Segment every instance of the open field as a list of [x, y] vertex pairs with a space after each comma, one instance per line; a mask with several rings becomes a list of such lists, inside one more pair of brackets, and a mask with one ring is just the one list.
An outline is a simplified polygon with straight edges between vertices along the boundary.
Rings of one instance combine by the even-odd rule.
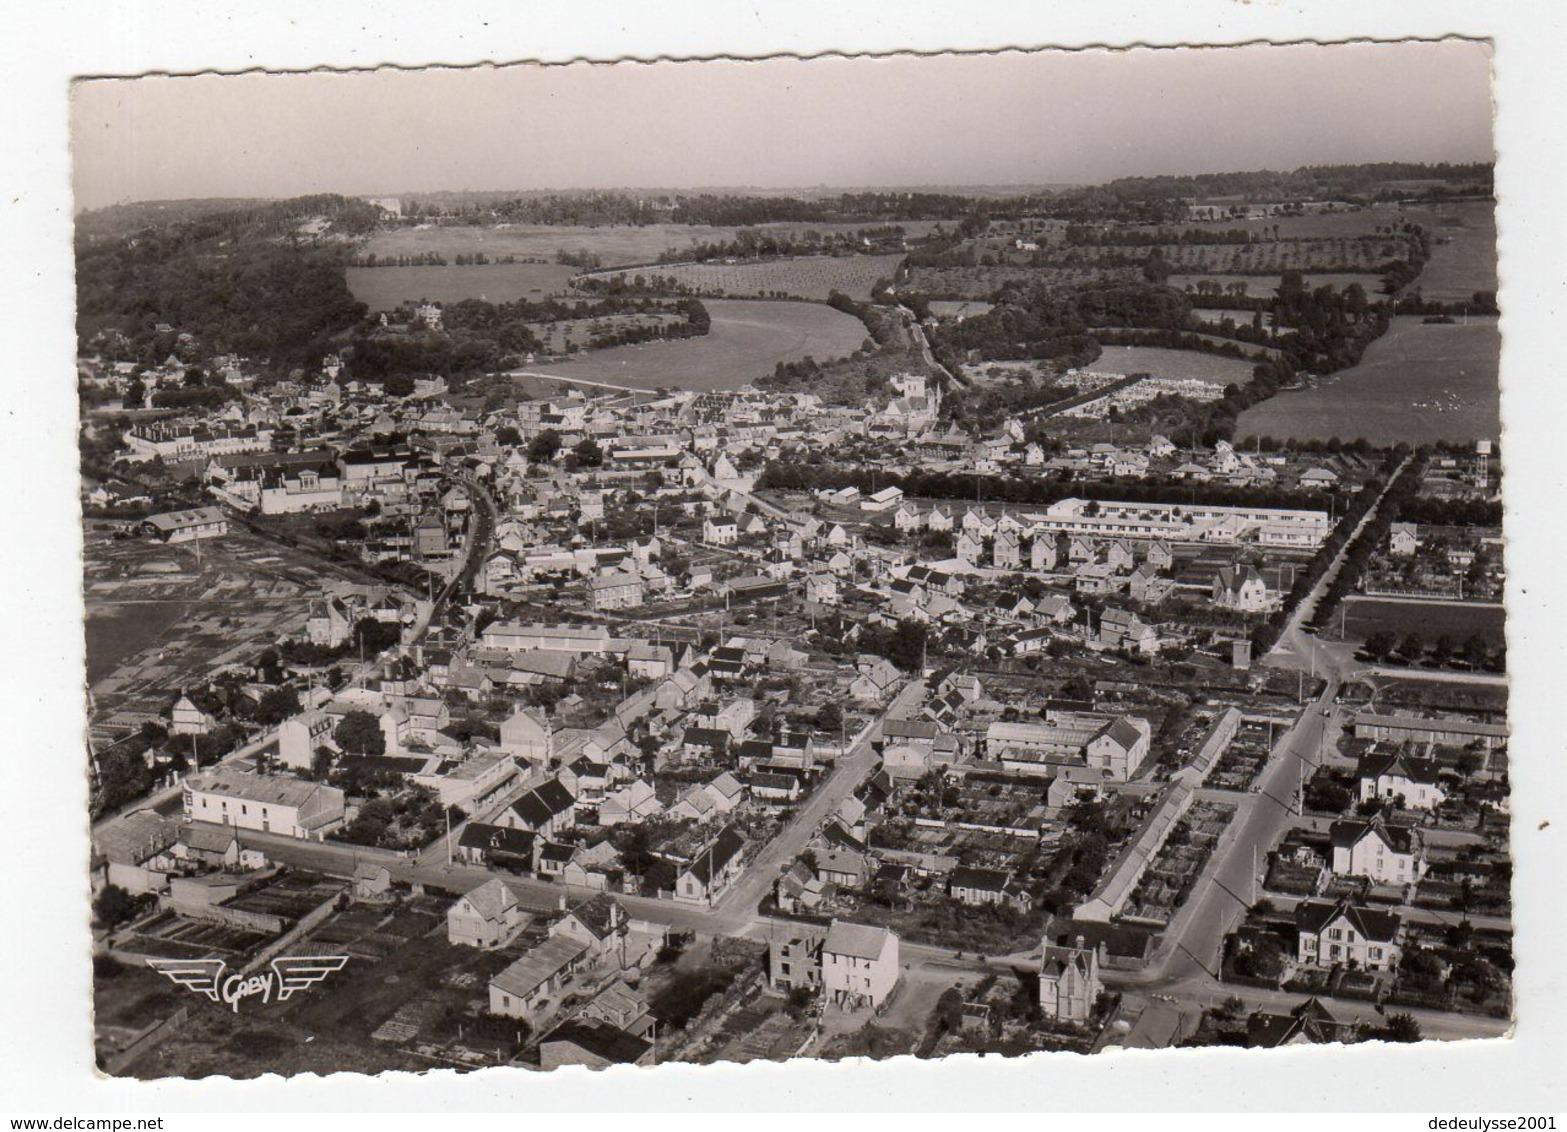
[[1426, 299], [1445, 302], [1467, 300], [1477, 291], [1497, 291], [1498, 271], [1495, 215], [1493, 202], [1461, 202], [1431, 210], [1408, 210], [1408, 215], [1426, 226], [1433, 234], [1431, 256], [1415, 285]]
[[262, 644], [285, 632], [297, 632], [306, 617], [309, 599], [319, 594], [328, 576], [296, 552], [278, 548], [245, 533], [204, 542], [200, 564], [191, 545], [171, 547], [144, 540], [90, 539], [86, 547], [84, 587], [88, 676], [98, 713], [107, 715], [123, 708], [159, 708], [183, 686], [193, 684], [222, 664], [250, 660]]
[[[1417, 633], [1430, 643], [1443, 634], [1460, 643], [1471, 635], [1478, 635], [1494, 646], [1505, 642], [1505, 612], [1501, 606], [1448, 603], [1432, 603], [1370, 599], [1351, 597], [1343, 602], [1343, 639], [1362, 642], [1371, 634], [1380, 630], [1390, 631], [1402, 639], [1406, 634]], [[1336, 617], [1330, 627], [1329, 635], [1338, 638], [1340, 622]]]
[[348, 285], [355, 298], [364, 303], [374, 312], [394, 309], [400, 304], [422, 300], [450, 303], [472, 298], [498, 303], [524, 299], [537, 300], [570, 292], [569, 281], [579, 270], [568, 265], [549, 263], [516, 263], [461, 266], [431, 266], [348, 268], [346, 272]]
[[1419, 442], [1441, 439], [1463, 441], [1500, 436], [1499, 358], [1500, 338], [1497, 320], [1477, 318], [1453, 325], [1427, 325], [1417, 316], [1398, 316], [1387, 333], [1368, 348], [1360, 364], [1335, 375], [1314, 389], [1283, 393], [1246, 411], [1240, 418], [1237, 437], [1267, 436], [1299, 439], [1364, 438], [1374, 443]]
[[[561, 251], [597, 255], [606, 267], [654, 262], [662, 254], [699, 244], [732, 241], [741, 232], [767, 233], [844, 232], [881, 224], [877, 222], [767, 224], [748, 228], [660, 224], [641, 226], [554, 226], [550, 225], [432, 226], [401, 228], [377, 232], [360, 251], [382, 257], [436, 252], [448, 258], [481, 251], [492, 258], [509, 255], [553, 259]], [[934, 221], [904, 221], [899, 223], [910, 240], [928, 235], [939, 223]]]
[[780, 301], [709, 300], [704, 303], [711, 317], [711, 329], [706, 337], [604, 349], [585, 357], [531, 367], [534, 371], [549, 375], [611, 382], [652, 389], [663, 386], [693, 389], [729, 389], [741, 387], [772, 372], [779, 362], [797, 361], [807, 356], [823, 361], [851, 354], [866, 338], [865, 328], [857, 319], [821, 304]]
[[[1182, 291], [1192, 290], [1200, 279], [1218, 283], [1222, 289], [1235, 284], [1244, 284], [1246, 295], [1254, 297], [1272, 297], [1277, 290], [1281, 279], [1280, 275], [1202, 274], [1170, 275], [1168, 285]], [[1342, 288], [1358, 282], [1371, 299], [1381, 295], [1381, 275], [1369, 273], [1322, 273], [1305, 275], [1304, 282], [1309, 289], [1325, 285]], [[1237, 318], [1249, 317], [1249, 312], [1234, 312]]]
[[1160, 377], [1196, 379], [1223, 386], [1232, 383], [1241, 384], [1251, 380], [1254, 363], [1203, 352], [1143, 346], [1125, 346], [1105, 345], [1101, 357], [1086, 368], [1088, 372], [1101, 373], [1132, 374], [1145, 373]]
[[[821, 301], [834, 291], [865, 300], [878, 280], [891, 279], [903, 256], [895, 255], [807, 256], [733, 264], [713, 262], [663, 265], [640, 268], [622, 275], [628, 282], [638, 277], [671, 279], [697, 293], [742, 296], [766, 296], [780, 294]], [[614, 273], [600, 273], [595, 278], [612, 278]]]

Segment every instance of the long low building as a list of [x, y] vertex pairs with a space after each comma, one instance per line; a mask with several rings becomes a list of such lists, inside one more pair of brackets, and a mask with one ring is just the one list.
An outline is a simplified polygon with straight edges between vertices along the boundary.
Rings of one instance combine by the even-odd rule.
[[1068, 498], [1051, 505], [1044, 513], [1024, 515], [1021, 520], [1034, 532], [1101, 537], [1230, 544], [1254, 540], [1260, 545], [1281, 548], [1315, 549], [1325, 541], [1333, 526], [1328, 511], [1212, 505], [1097, 501]]
[[1355, 715], [1355, 734], [1357, 739], [1397, 742], [1413, 742], [1452, 746], [1467, 746], [1478, 741], [1487, 748], [1507, 742], [1509, 732], [1506, 725], [1462, 719], [1420, 717], [1406, 714], [1385, 714], [1363, 711]]
[[143, 530], [166, 543], [180, 543], [225, 535], [228, 531], [228, 519], [220, 507], [208, 506], [153, 515], [142, 522]]

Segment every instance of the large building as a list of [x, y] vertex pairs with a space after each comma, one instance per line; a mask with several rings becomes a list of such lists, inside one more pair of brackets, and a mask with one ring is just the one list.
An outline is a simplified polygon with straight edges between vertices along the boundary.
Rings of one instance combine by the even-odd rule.
[[218, 507], [209, 506], [153, 515], [143, 521], [142, 527], [144, 531], [166, 543], [175, 544], [222, 536], [228, 533], [228, 519]]
[[320, 840], [345, 822], [345, 800], [341, 789], [281, 775], [257, 775], [224, 768], [190, 774], [183, 783], [183, 808], [187, 819], [303, 839]]

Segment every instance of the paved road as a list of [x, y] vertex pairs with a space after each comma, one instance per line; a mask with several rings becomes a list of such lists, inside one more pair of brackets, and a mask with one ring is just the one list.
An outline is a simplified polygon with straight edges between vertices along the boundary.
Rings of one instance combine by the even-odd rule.
[[776, 880], [781, 870], [803, 850], [807, 843], [838, 805], [867, 779], [878, 760], [873, 745], [881, 737], [883, 720], [900, 716], [923, 699], [925, 688], [922, 680], [914, 680], [900, 691], [881, 715], [864, 733], [848, 754], [837, 759], [832, 771], [795, 813], [786, 827], [751, 860], [742, 876], [717, 902], [715, 930], [731, 932], [755, 917], [757, 905]]

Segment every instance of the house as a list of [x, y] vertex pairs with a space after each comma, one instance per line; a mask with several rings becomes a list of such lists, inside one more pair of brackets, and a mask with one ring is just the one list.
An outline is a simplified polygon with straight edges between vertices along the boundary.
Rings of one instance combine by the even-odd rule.
[[869, 1005], [873, 1008], [881, 1006], [889, 997], [897, 984], [899, 976], [899, 941], [897, 936], [883, 928], [846, 922], [834, 919], [821, 946], [821, 981], [824, 991], [831, 1001], [841, 1006]]
[[570, 1065], [584, 1066], [595, 1069], [617, 1064], [648, 1065], [653, 1064], [654, 1046], [652, 1040], [634, 1035], [604, 1021], [584, 1020], [580, 1015], [550, 1031], [539, 1042], [540, 1069], [548, 1070]]
[[1355, 1041], [1359, 1027], [1357, 1022], [1340, 1022], [1317, 998], [1313, 997], [1301, 1003], [1288, 1014], [1273, 1014], [1259, 1009], [1248, 1016], [1247, 1043], [1250, 1048], [1275, 1048], [1306, 1044], [1326, 1044]]
[[1299, 485], [1302, 490], [1328, 490], [1338, 483], [1339, 476], [1330, 470], [1319, 467], [1314, 467], [1303, 473], [1299, 479]]
[[613, 981], [600, 990], [575, 1016], [575, 1020], [601, 1022], [638, 1037], [647, 1037], [653, 1032], [656, 1022], [650, 1012], [647, 998], [641, 986], [633, 987], [622, 977]]
[[537, 851], [541, 841], [528, 831], [479, 822], [470, 821], [464, 827], [458, 841], [458, 855], [468, 864], [508, 869], [515, 873], [532, 873], [536, 867]]
[[1039, 977], [1039, 1000], [1042, 1014], [1050, 1019], [1085, 1023], [1090, 1018], [1103, 989], [1100, 973], [1100, 954], [1098, 949], [1085, 947], [1083, 936], [1075, 939], [1075, 946], [1055, 946], [1046, 941], [1042, 950]]
[[716, 518], [710, 516], [704, 520], [702, 540], [705, 544], [719, 546], [729, 546], [737, 542], [739, 537], [739, 527], [733, 518], [724, 517]]
[[549, 836], [570, 828], [576, 823], [576, 799], [557, 776], [522, 795], [499, 819], [499, 824], [540, 835]]
[[774, 939], [769, 942], [767, 971], [769, 983], [775, 987], [812, 990], [822, 984], [822, 950], [823, 940], [819, 937], [793, 937], [786, 940]]
[[148, 809], [129, 814], [119, 821], [106, 823], [92, 834], [95, 880], [114, 885], [134, 895], [158, 892], [167, 886], [169, 873], [175, 869], [178, 852], [177, 842], [181, 834], [177, 822]]
[[695, 854], [691, 860], [677, 876], [674, 899], [679, 902], [712, 905], [723, 894], [742, 871], [742, 856], [746, 841], [733, 827], [726, 826], [715, 838]]
[[638, 575], [619, 570], [606, 572], [592, 579], [589, 584], [591, 607], [599, 611], [608, 611], [638, 607], [644, 603], [644, 582]]
[[1099, 625], [1098, 641], [1108, 648], [1123, 648], [1133, 652], [1145, 654], [1157, 653], [1160, 646], [1157, 629], [1143, 621], [1135, 614], [1125, 610], [1106, 608], [1101, 613]]
[[605, 964], [623, 969], [627, 964], [627, 941], [631, 932], [629, 915], [622, 905], [606, 894], [599, 894], [578, 905], [550, 926], [550, 938], [562, 938], [580, 942], [587, 948], [591, 962]]
[[172, 849], [175, 858], [228, 872], [250, 871], [267, 866], [267, 859], [263, 851], [252, 847], [242, 847], [233, 829], [183, 823]]
[[171, 709], [170, 733], [178, 735], [206, 735], [217, 725], [215, 717], [199, 708], [183, 691]]
[[1254, 566], [1248, 565], [1222, 567], [1217, 573], [1212, 584], [1212, 602], [1218, 606], [1243, 612], [1261, 612], [1268, 609], [1269, 603], [1266, 585]]
[[1410, 522], [1394, 522], [1389, 527], [1389, 551], [1393, 556], [1405, 557], [1413, 555], [1420, 545], [1420, 541], [1418, 524]]
[[1330, 828], [1332, 851], [1331, 869], [1337, 876], [1365, 876], [1378, 884], [1406, 885], [1417, 883], [1425, 871], [1423, 843], [1419, 830], [1388, 826], [1378, 817], [1369, 822], [1350, 820], [1334, 822]]
[[971, 906], [1004, 905], [1025, 909], [1032, 904], [1032, 897], [1023, 886], [1015, 882], [1011, 871], [959, 865], [948, 877], [948, 893], [954, 900]]
[[825, 884], [804, 861], [797, 860], [781, 875], [775, 885], [775, 900], [780, 911], [790, 914], [812, 911], [819, 906], [824, 897]]
[[897, 669], [884, 659], [878, 658], [864, 666], [849, 688], [849, 695], [856, 700], [879, 705], [885, 703], [902, 678]]
[[1362, 757], [1357, 768], [1361, 800], [1366, 801], [1376, 799], [1397, 800], [1409, 809], [1429, 811], [1441, 805], [1447, 795], [1439, 782], [1438, 763], [1432, 759], [1418, 759], [1396, 752], [1385, 754], [1368, 754]]
[[589, 946], [577, 938], [552, 935], [492, 978], [489, 984], [489, 1013], [523, 1019], [536, 1026], [553, 1015], [578, 972], [589, 966], [593, 958]]
[[956, 545], [956, 553], [958, 558], [971, 565], [978, 565], [984, 553], [984, 541], [982, 537], [972, 532], [965, 530], [958, 537]]
[[182, 797], [184, 814], [188, 820], [215, 823], [302, 839], [323, 840], [326, 834], [342, 826], [345, 820], [345, 798], [341, 789], [280, 775], [258, 775], [221, 767], [191, 774], [184, 779]]
[[1342, 964], [1365, 970], [1394, 970], [1400, 954], [1399, 940], [1402, 923], [1397, 914], [1341, 900], [1337, 902], [1306, 900], [1296, 906], [1294, 914], [1298, 937], [1298, 961], [1306, 965], [1329, 968]]
[[911, 502], [904, 500], [899, 505], [894, 514], [894, 527], [900, 531], [918, 531], [924, 527], [924, 518], [922, 512]]
[[606, 793], [598, 809], [598, 824], [609, 828], [622, 823], [644, 821], [656, 816], [663, 810], [662, 804], [657, 800], [654, 787], [645, 781], [638, 778], [619, 790]]
[[390, 870], [386, 866], [368, 862], [361, 862], [356, 866], [352, 882], [352, 898], [355, 902], [368, 903], [389, 903], [394, 897]]
[[451, 944], [486, 949], [502, 947], [531, 918], [512, 891], [500, 878], [493, 878], [459, 898], [448, 910], [448, 939]]

